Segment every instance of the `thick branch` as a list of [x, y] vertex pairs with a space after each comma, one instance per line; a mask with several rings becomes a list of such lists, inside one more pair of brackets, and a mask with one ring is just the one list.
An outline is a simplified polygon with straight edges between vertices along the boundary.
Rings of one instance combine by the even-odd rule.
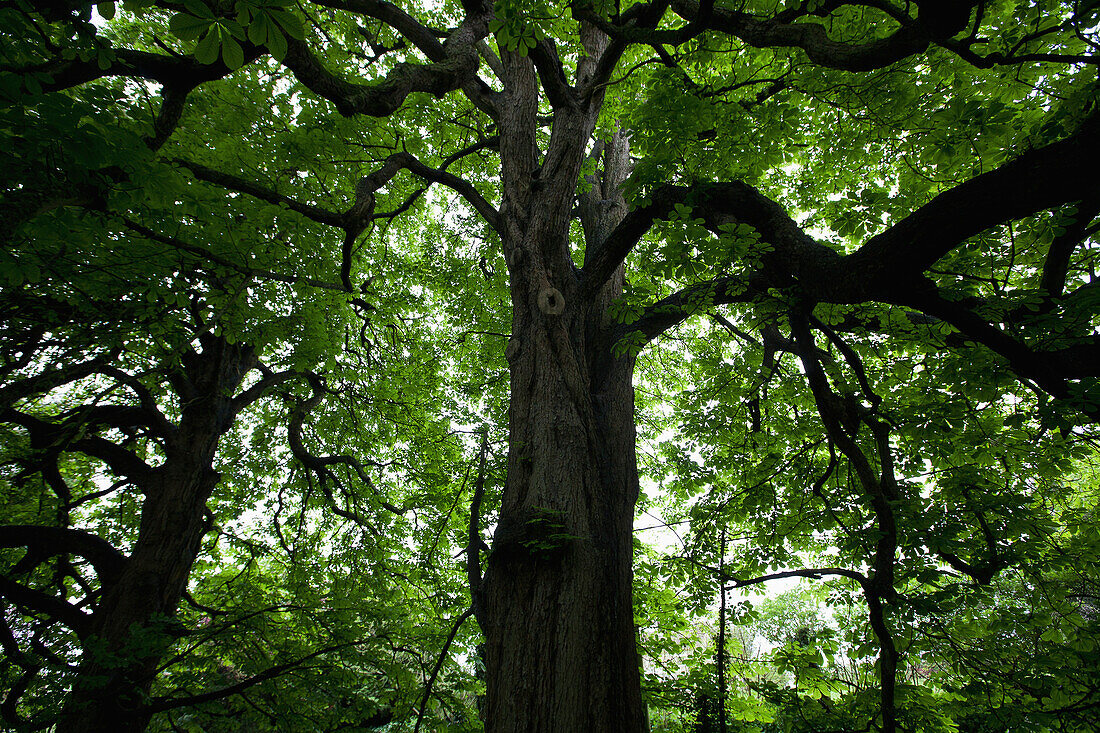
[[42, 613], [52, 620], [63, 624], [68, 627], [82, 639], [90, 633], [91, 617], [74, 606], [52, 595], [24, 586], [0, 575], [0, 596], [6, 597], [15, 605], [34, 613]]
[[980, 565], [974, 565], [963, 560], [953, 553], [940, 550], [936, 554], [955, 570], [964, 574], [971, 578], [980, 585], [988, 585], [999, 571], [1007, 567], [1008, 563], [1000, 558], [996, 558]]
[[1072, 252], [1084, 241], [1091, 231], [1090, 225], [1100, 212], [1100, 197], [1088, 201], [1080, 202], [1075, 220], [1065, 228], [1065, 232], [1054, 238], [1049, 247], [1042, 270], [1040, 288], [1048, 298], [1059, 298], [1064, 292]]
[[[98, 59], [83, 61], [77, 60], [43, 65], [33, 70], [49, 73], [51, 82], [42, 85], [45, 91], [57, 91], [67, 89], [105, 77], [122, 77], [143, 79], [156, 82], [165, 86], [190, 90], [202, 83], [220, 79], [233, 72], [220, 59], [211, 64], [204, 64], [193, 57], [180, 55], [172, 56], [130, 49], [118, 49], [115, 53], [115, 59], [104, 69], [100, 67]], [[265, 54], [265, 49], [246, 43], [242, 43], [246, 65]]]
[[441, 61], [447, 56], [444, 46], [437, 36], [436, 32], [422, 24], [402, 9], [391, 3], [378, 0], [310, 0], [312, 4], [329, 8], [345, 10], [349, 12], [378, 20], [393, 29], [420, 50], [432, 61]]
[[96, 372], [112, 378], [132, 391], [137, 397], [143, 414], [147, 420], [150, 428], [157, 434], [166, 438], [175, 432], [175, 427], [162, 412], [152, 392], [134, 376], [122, 370], [112, 366], [104, 366]]
[[536, 42], [535, 47], [529, 51], [529, 56], [533, 62], [541, 84], [553, 109], [572, 109], [577, 107], [580, 101], [575, 91], [566, 81], [564, 69], [554, 44], [548, 39], [541, 39]]
[[167, 141], [178, 126], [185, 110], [188, 96], [193, 89], [195, 85], [185, 84], [167, 84], [163, 86], [161, 93], [161, 106], [153, 125], [153, 134], [145, 138], [146, 144], [154, 151], [159, 150]]
[[74, 425], [58, 425], [10, 408], [0, 411], [0, 421], [16, 424], [27, 430], [35, 444], [61, 451], [77, 451], [103, 461], [117, 475], [126, 477], [141, 485], [146, 482], [154, 469], [128, 450], [112, 442], [97, 436], [88, 436], [75, 440], [70, 440]]
[[[963, 307], [942, 300], [921, 273], [943, 255], [987, 228], [1066, 203], [1100, 195], [1100, 180], [1089, 173], [1100, 152], [1100, 115], [1093, 115], [1072, 137], [1026, 153], [997, 169], [974, 178], [943, 193], [845, 258], [808, 236], [780, 205], [746, 184], [736, 182], [716, 184], [696, 189], [665, 185], [653, 191], [653, 203], [631, 212], [604, 242], [596, 257], [585, 264], [586, 289], [593, 291], [624, 258], [657, 218], [665, 217], [676, 203], [691, 204], [713, 230], [728, 222], [743, 222], [755, 227], [774, 249], [764, 256], [764, 270], [755, 276], [758, 291], [797, 283], [805, 295], [818, 302], [859, 303], [874, 300], [914, 307], [952, 323], [970, 337], [1005, 356], [1022, 376], [1043, 380], [1044, 389], [1063, 394], [1062, 379], [1093, 374], [1100, 346], [1091, 341], [1041, 354], [988, 324]], [[648, 309], [634, 329], [642, 330], [649, 338], [682, 321], [689, 311], [684, 304], [702, 288], [717, 288], [714, 302], [732, 302], [745, 297], [724, 277], [710, 283], [692, 286]]]
[[608, 22], [582, 3], [573, 3], [570, 7], [575, 18], [597, 29], [611, 39], [591, 66], [590, 74], [586, 77], [578, 79], [578, 86], [582, 99], [591, 99], [607, 84], [618, 65], [619, 61], [631, 43], [631, 34], [651, 34], [669, 7], [670, 0], [655, 0], [650, 3], [638, 3], [633, 5], [620, 15], [618, 26]]
[[666, 218], [678, 203], [691, 206], [695, 215], [703, 217], [711, 229], [716, 231], [725, 223], [742, 222], [754, 227], [775, 250], [768, 256], [769, 264], [782, 269], [785, 274], [801, 281], [812, 281], [836, 270], [841, 260], [840, 255], [806, 234], [782, 206], [752, 186], [741, 182], [723, 182], [693, 187], [662, 185], [650, 194], [652, 203], [630, 212], [603, 243], [596, 257], [586, 263], [582, 271], [586, 280], [586, 289], [593, 292], [604, 282], [657, 220]]
[[692, 315], [714, 305], [750, 302], [764, 295], [768, 286], [764, 280], [757, 278], [748, 282], [738, 277], [719, 277], [712, 280], [688, 286], [679, 291], [660, 300], [646, 308], [636, 321], [619, 327], [616, 331], [616, 339], [635, 331], [641, 332], [647, 342], [685, 321]]
[[868, 299], [881, 299], [897, 290], [899, 284], [909, 282], [943, 256], [970, 238], [989, 228], [1074, 201], [1100, 197], [1100, 178], [1094, 175], [1095, 161], [1100, 159], [1100, 114], [1094, 114], [1072, 136], [1044, 147], [1033, 149], [992, 171], [979, 175], [940, 194], [919, 209], [869, 241], [843, 260], [843, 280], [838, 287], [821, 289], [823, 298], [835, 302], [857, 302]]
[[986, 321], [963, 305], [944, 299], [930, 283], [922, 288], [898, 292], [892, 302], [909, 306], [948, 322], [969, 338], [985, 346], [1006, 359], [1017, 374], [1036, 381], [1043, 389], [1057, 397], [1066, 397], [1065, 379], [1100, 375], [1100, 344], [1095, 338], [1083, 343], [1053, 351], [1037, 351]]
[[60, 368], [40, 373], [31, 377], [12, 381], [0, 388], [0, 406], [10, 406], [27, 397], [44, 394], [58, 387], [84, 378], [99, 371], [118, 354], [111, 353], [97, 356], [84, 362], [72, 363]]
[[358, 84], [346, 81], [327, 70], [305, 42], [288, 37], [288, 50], [282, 64], [292, 71], [298, 80], [317, 95], [333, 103], [340, 114], [348, 117], [358, 115], [381, 117], [389, 116], [399, 109], [409, 95], [415, 92], [429, 93], [439, 97], [462, 88], [474, 80], [479, 66], [479, 58], [474, 44], [488, 33], [485, 21], [468, 22], [462, 25], [444, 45], [445, 54], [429, 64], [399, 64], [382, 80], [369, 84]]
[[[975, 1], [943, 2], [939, 0], [927, 0], [917, 3], [920, 9], [917, 20], [904, 21], [895, 13], [889, 14], [902, 26], [885, 38], [858, 44], [838, 42], [831, 39], [824, 25], [816, 23], [794, 23], [774, 18], [762, 19], [734, 9], [716, 8], [710, 14], [708, 28], [734, 36], [751, 46], [759, 48], [801, 48], [816, 65], [847, 71], [862, 72], [882, 68], [924, 51], [933, 40], [946, 39], [965, 28]], [[672, 4], [674, 11], [689, 21], [698, 18], [702, 11], [700, 3], [693, 0], [675, 0]]]
[[294, 379], [308, 378], [306, 373], [297, 371], [289, 370], [275, 373], [268, 373], [255, 384], [234, 398], [230, 406], [230, 411], [234, 414], [238, 413], [262, 397], [271, 389]]
[[119, 578], [126, 563], [126, 557], [107, 541], [94, 534], [70, 528], [35, 525], [0, 525], [0, 548], [26, 547], [28, 553], [42, 559], [62, 554], [73, 554], [84, 558], [92, 564], [102, 584], [109, 585]]

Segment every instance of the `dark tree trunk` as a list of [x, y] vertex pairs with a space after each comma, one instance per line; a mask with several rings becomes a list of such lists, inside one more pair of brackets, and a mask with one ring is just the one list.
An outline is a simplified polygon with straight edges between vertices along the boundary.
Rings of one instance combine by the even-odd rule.
[[726, 675], [727, 664], [726, 655], [726, 626], [727, 604], [727, 589], [725, 583], [725, 572], [724, 559], [726, 551], [726, 528], [724, 524], [720, 527], [719, 586], [720, 597], [719, 602], [719, 614], [718, 631], [716, 645], [716, 663], [718, 686], [718, 717], [719, 733], [727, 733], [726, 706], [728, 693]]
[[[575, 211], [577, 180], [595, 122], [596, 108], [557, 111], [546, 155], [540, 161], [536, 138], [537, 89], [530, 61], [510, 55], [506, 58], [505, 115], [502, 124], [504, 250], [508, 260], [512, 297], [512, 335], [507, 352], [511, 376], [508, 471], [497, 528], [480, 595], [478, 618], [486, 635], [487, 733], [531, 733], [567, 731], [639, 733], [646, 730], [632, 605], [632, 522], [638, 490], [632, 377], [633, 357], [613, 357], [614, 325], [605, 314], [608, 303], [623, 292], [621, 270], [606, 283], [585, 283], [573, 261], [569, 227]], [[626, 139], [617, 136], [604, 155], [603, 176], [580, 205], [589, 258], [626, 209], [617, 188], [627, 171]]]
[[484, 589], [489, 731], [619, 731], [635, 733], [645, 728], [640, 699], [639, 666], [633, 622], [631, 583], [633, 506], [638, 492], [634, 456], [633, 396], [628, 363], [608, 364], [572, 344], [585, 342], [581, 320], [571, 334], [563, 323], [517, 318], [515, 326], [528, 337], [512, 366], [511, 449], [503, 502]]
[[220, 477], [212, 466], [219, 438], [233, 422], [232, 394], [252, 364], [252, 351], [246, 347], [230, 345], [220, 338], [206, 337], [202, 353], [192, 352], [186, 357], [181, 376], [175, 383], [182, 407], [180, 422], [166, 442], [166, 460], [140, 488], [145, 493], [138, 536], [121, 577], [104, 590], [93, 617], [91, 637], [85, 644], [81, 664], [57, 727], [58, 733], [130, 733], [145, 730], [150, 716], [144, 706], [158, 665], [174, 634], [171, 621], [185, 589], [190, 571], [208, 527], [205, 520], [206, 502]]

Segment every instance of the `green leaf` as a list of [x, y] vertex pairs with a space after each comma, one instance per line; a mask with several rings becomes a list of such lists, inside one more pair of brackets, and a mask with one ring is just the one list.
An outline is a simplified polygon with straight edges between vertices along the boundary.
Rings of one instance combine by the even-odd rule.
[[198, 17], [212, 20], [216, 17], [209, 7], [201, 0], [183, 0], [184, 8], [191, 14]]
[[301, 20], [296, 16], [286, 11], [272, 9], [269, 13], [274, 22], [290, 37], [300, 41], [305, 41], [305, 32]]
[[199, 39], [201, 35], [209, 29], [214, 20], [201, 18], [195, 16], [187, 13], [177, 13], [170, 18], [169, 25], [169, 30], [176, 36], [185, 41], [193, 41]]
[[244, 27], [234, 19], [223, 19], [218, 21], [219, 26], [227, 32], [227, 34], [239, 40], [244, 40], [246, 37], [246, 32]]
[[220, 38], [217, 28], [211, 27], [196, 47], [194, 54], [195, 58], [201, 63], [206, 64], [212, 64], [217, 61], [221, 45]]
[[112, 20], [116, 14], [116, 8], [115, 4], [112, 0], [111, 2], [102, 2], [97, 5], [97, 11], [101, 17], [108, 21]]
[[270, 27], [266, 45], [272, 55], [276, 60], [281, 62], [285, 57], [288, 47], [286, 38], [278, 28]]
[[255, 18], [248, 26], [247, 31], [247, 37], [250, 43], [254, 45], [262, 45], [266, 44], [269, 37], [269, 31], [273, 28], [273, 24], [266, 13], [260, 13]]
[[243, 50], [239, 42], [235, 39], [231, 37], [224, 37], [222, 44], [222, 57], [225, 64], [229, 69], [234, 70], [242, 66], [244, 62], [244, 55]]
[[31, 73], [23, 75], [23, 83], [27, 91], [27, 93], [33, 96], [40, 96], [42, 93], [41, 85], [36, 74]]

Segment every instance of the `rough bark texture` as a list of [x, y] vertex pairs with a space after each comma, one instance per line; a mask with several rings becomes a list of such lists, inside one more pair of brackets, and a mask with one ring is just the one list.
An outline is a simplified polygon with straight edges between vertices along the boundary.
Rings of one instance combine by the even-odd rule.
[[643, 729], [631, 595], [632, 521], [638, 481], [634, 461], [633, 395], [628, 365], [608, 366], [600, 354], [584, 348], [586, 319], [574, 318], [571, 329], [543, 318], [519, 316], [514, 324], [530, 336], [512, 366], [511, 448], [504, 499], [485, 584], [489, 731], [638, 731]]
[[254, 358], [247, 347], [228, 345], [224, 340], [208, 337], [202, 352], [189, 354], [176, 385], [183, 406], [179, 424], [166, 442], [166, 460], [141, 487], [145, 494], [138, 537], [118, 580], [106, 587], [92, 619], [90, 640], [85, 646], [82, 662], [57, 727], [58, 733], [136, 733], [145, 729], [150, 719], [144, 705], [159, 661], [172, 636], [171, 619], [186, 587], [187, 579], [207, 528], [204, 518], [207, 500], [220, 477], [212, 467], [218, 440], [232, 422], [231, 396]]
[[[539, 165], [535, 141], [537, 101], [534, 70], [527, 58], [507, 57], [502, 146], [505, 197], [501, 209], [512, 290], [512, 338], [507, 352], [511, 371], [510, 454], [500, 516], [481, 594], [487, 681], [486, 729], [489, 733], [579, 731], [638, 733], [646, 728], [641, 697], [631, 591], [633, 510], [638, 491], [632, 378], [633, 358], [613, 358], [612, 326], [605, 313], [607, 304], [623, 290], [621, 269], [605, 283], [587, 289], [572, 258], [569, 228], [574, 211], [576, 182], [596, 118], [593, 109], [558, 110], [546, 154]], [[626, 140], [617, 135], [604, 156], [603, 175], [580, 205], [590, 255], [626, 210], [617, 189], [626, 171]]]

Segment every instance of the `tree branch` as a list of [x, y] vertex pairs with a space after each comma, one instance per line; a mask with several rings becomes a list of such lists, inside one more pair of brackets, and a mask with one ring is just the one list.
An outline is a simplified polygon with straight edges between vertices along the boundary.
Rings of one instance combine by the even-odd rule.
[[766, 196], [753, 186], [740, 182], [721, 182], [690, 187], [667, 185], [658, 186], [649, 195], [652, 203], [628, 213], [621, 223], [608, 235], [595, 258], [582, 269], [586, 292], [595, 292], [629, 253], [656, 220], [666, 218], [678, 203], [691, 206], [694, 214], [702, 216], [711, 230], [718, 232], [723, 224], [742, 222], [754, 227], [774, 249], [765, 259], [766, 264], [785, 275], [803, 282], [815, 283], [820, 277], [834, 275], [841, 261], [841, 256], [805, 233], [781, 205]]
[[701, 312], [714, 305], [752, 302], [765, 294], [769, 284], [760, 277], [747, 281], [741, 277], [724, 276], [703, 282], [690, 285], [648, 306], [636, 321], [616, 327], [615, 340], [621, 339], [633, 331], [641, 332], [647, 342], [687, 320], [691, 315]]
[[292, 370], [273, 373], [268, 373], [256, 383], [235, 397], [231, 402], [230, 410], [235, 414], [246, 408], [271, 389], [294, 379], [308, 379], [308, 373]]
[[39, 373], [34, 376], [12, 381], [0, 388], [0, 406], [8, 407], [27, 397], [45, 394], [58, 387], [80, 380], [97, 372], [117, 356], [117, 351], [106, 354], [102, 354], [82, 362], [71, 363], [57, 369]]
[[721, 581], [732, 583], [732, 588], [740, 588], [786, 578], [799, 577], [814, 579], [819, 579], [827, 575], [834, 575], [848, 578], [855, 581], [863, 586], [869, 582], [868, 578], [859, 572], [844, 568], [832, 567], [802, 569], [783, 571], [745, 579], [739, 578], [732, 574], [724, 572], [688, 557], [680, 557], [718, 576]]
[[[52, 81], [42, 85], [44, 91], [59, 91], [69, 89], [105, 77], [120, 77], [144, 79], [162, 84], [166, 87], [190, 90], [203, 83], [223, 78], [233, 72], [219, 59], [210, 64], [205, 64], [188, 55], [169, 56], [140, 50], [118, 49], [115, 53], [115, 58], [105, 69], [100, 67], [98, 59], [49, 62], [25, 70], [43, 72], [50, 75]], [[268, 53], [265, 49], [242, 41], [245, 65]]]
[[443, 61], [446, 57], [446, 51], [436, 32], [422, 24], [415, 18], [394, 4], [380, 0], [310, 0], [311, 4], [329, 8], [338, 9], [378, 20], [390, 27], [425, 54], [431, 61]]
[[206, 262], [225, 267], [245, 275], [290, 284], [302, 284], [321, 289], [342, 292], [348, 292], [343, 285], [305, 276], [288, 275], [261, 268], [248, 267], [223, 258], [203, 248], [155, 231], [143, 225], [124, 217], [121, 221], [125, 227], [146, 238], [192, 255]]
[[191, 172], [196, 178], [233, 191], [239, 192], [276, 205], [283, 205], [315, 222], [344, 229], [347, 216], [313, 205], [304, 203], [247, 179], [212, 169], [206, 166], [179, 158], [173, 158], [170, 162], [177, 164]]
[[324, 654], [365, 643], [365, 639], [329, 646], [313, 652], [291, 662], [276, 665], [261, 673], [226, 688], [183, 698], [156, 697], [146, 708], [151, 714], [184, 707], [190, 707], [236, 695], [262, 682], [279, 676], [286, 672], [301, 666], [306, 662]]
[[14, 604], [29, 611], [45, 614], [51, 621], [59, 622], [70, 628], [83, 641], [91, 631], [91, 616], [72, 605], [52, 595], [27, 587], [0, 575], [0, 596], [6, 597]]
[[1041, 271], [1040, 288], [1048, 299], [1059, 298], [1064, 292], [1072, 252], [1089, 236], [1091, 223], [1100, 213], [1100, 197], [1087, 201], [1081, 201], [1078, 205], [1076, 219], [1066, 227], [1064, 233], [1054, 238], [1050, 245]]
[[288, 49], [283, 63], [303, 85], [319, 96], [332, 102], [340, 114], [348, 117], [359, 115], [386, 117], [398, 110], [409, 95], [415, 92], [429, 93], [441, 97], [449, 92], [460, 89], [474, 81], [480, 63], [475, 44], [487, 34], [487, 22], [481, 18], [464, 22], [443, 45], [444, 53], [428, 64], [400, 63], [381, 80], [370, 84], [358, 84], [349, 82], [328, 71], [304, 41], [288, 38]]
[[[332, 469], [334, 465], [342, 465], [351, 469], [364, 485], [375, 492], [374, 485], [367, 473], [363, 463], [350, 456], [344, 455], [316, 456], [305, 447], [302, 434], [305, 417], [322, 401], [325, 391], [324, 385], [319, 375], [306, 372], [301, 375], [309, 382], [312, 392], [311, 396], [305, 400], [297, 401], [288, 426], [288, 443], [292, 453], [302, 465], [317, 475], [328, 497], [332, 503], [334, 512], [343, 517], [367, 526], [372, 526], [367, 520], [356, 513], [345, 510], [336, 505], [335, 499], [325, 484], [328, 479], [340, 486], [340, 482]], [[380, 506], [394, 514], [403, 515], [406, 510], [378, 497]]]
[[420, 728], [435, 681], [446, 659], [449, 648], [462, 624], [475, 612], [472, 605], [456, 618], [450, 630], [449, 634], [426, 683], [424, 693], [418, 710], [416, 722], [414, 728], [414, 733], [419, 733]]
[[114, 583], [121, 574], [128, 559], [111, 544], [95, 534], [71, 528], [36, 525], [0, 525], [0, 548], [26, 547], [28, 553], [42, 560], [61, 554], [73, 554], [84, 558], [92, 564], [101, 583], [106, 586]]
[[558, 55], [556, 47], [550, 39], [539, 39], [528, 54], [534, 65], [540, 81], [547, 98], [554, 110], [565, 109], [576, 109], [581, 101], [576, 92], [568, 83], [565, 77], [564, 68]]
[[[792, 18], [762, 19], [737, 10], [726, 8], [712, 9], [707, 28], [731, 35], [756, 48], [792, 47], [802, 49], [812, 62], [820, 66], [854, 72], [863, 72], [882, 68], [908, 57], [922, 53], [932, 41], [949, 38], [965, 29], [976, 1], [970, 0], [945, 3], [926, 0], [918, 3], [919, 13], [917, 19], [909, 20], [896, 13], [888, 13], [892, 19], [900, 23], [900, 28], [885, 38], [859, 44], [837, 42], [830, 39], [824, 25], [816, 23], [794, 23]], [[690, 21], [698, 17], [703, 8], [697, 0], [674, 0], [672, 7], [675, 12]], [[870, 3], [837, 3], [837, 5], [866, 5]], [[680, 42], [676, 35], [670, 35], [670, 42]], [[659, 35], [656, 42], [666, 42]]]
[[[440, 169], [433, 168], [423, 163], [408, 152], [399, 152], [389, 156], [378, 170], [361, 179], [357, 187], [355, 209], [363, 208], [373, 212], [373, 194], [395, 176], [398, 171], [404, 169], [425, 180], [447, 186], [464, 198], [482, 217], [491, 227], [499, 233], [503, 231], [503, 224], [499, 213], [477, 190], [473, 185], [464, 179]], [[482, 141], [463, 150], [463, 154], [470, 154], [492, 144], [491, 141]], [[445, 167], [458, 159], [452, 156], [445, 161]]]
[[75, 440], [71, 439], [74, 425], [58, 425], [10, 408], [0, 411], [0, 421], [16, 424], [27, 430], [35, 444], [56, 451], [76, 451], [101, 460], [117, 475], [127, 477], [140, 486], [148, 480], [154, 469], [134, 454], [118, 445], [98, 436], [88, 436]]
[[479, 529], [481, 503], [485, 490], [488, 447], [487, 429], [482, 435], [479, 457], [478, 471], [471, 500], [467, 535], [466, 558], [467, 579], [471, 597], [471, 609], [478, 623], [483, 625], [483, 620], [481, 616], [480, 595], [482, 577], [480, 553], [486, 546]]
[[1100, 179], [1093, 175], [1095, 161], [1100, 158], [1100, 115], [1099, 111], [1088, 118], [1074, 134], [1060, 141], [1028, 151], [992, 171], [979, 175], [940, 194], [908, 216], [869, 240], [857, 251], [845, 257], [836, 275], [844, 274], [840, 287], [821, 287], [822, 300], [834, 302], [858, 302], [869, 299], [891, 301], [888, 295], [896, 292], [900, 284], [910, 282], [948, 252], [986, 229], [1074, 201], [1100, 197]]

